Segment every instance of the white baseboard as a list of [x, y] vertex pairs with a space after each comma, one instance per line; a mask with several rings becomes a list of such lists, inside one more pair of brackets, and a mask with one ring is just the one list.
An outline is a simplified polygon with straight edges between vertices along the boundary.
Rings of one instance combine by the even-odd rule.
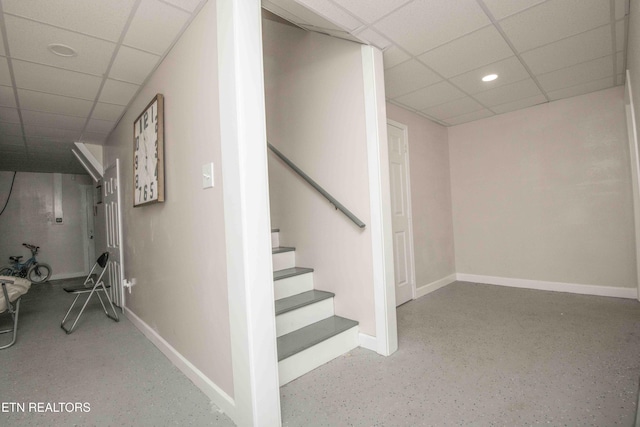
[[503, 286], [521, 288], [580, 294], [622, 298], [637, 299], [638, 295], [637, 288], [614, 287], [580, 284], [542, 281], [488, 276], [469, 274], [457, 273], [457, 280], [471, 282]]
[[228, 416], [236, 423], [235, 405], [235, 401], [182, 355], [165, 340], [154, 330], [134, 313], [129, 309], [126, 306], [124, 310], [126, 316], [166, 357], [206, 395]]
[[49, 280], [55, 280], [66, 279], [82, 277], [86, 277], [88, 273], [82, 272], [74, 272], [76, 273], [72, 273], [54, 274], [52, 275]]
[[419, 298], [432, 292], [456, 281], [457, 279], [456, 273], [422, 286], [416, 288], [416, 294], [415, 298]]
[[359, 333], [359, 346], [366, 349], [376, 352], [377, 352], [377, 338], [363, 333]]

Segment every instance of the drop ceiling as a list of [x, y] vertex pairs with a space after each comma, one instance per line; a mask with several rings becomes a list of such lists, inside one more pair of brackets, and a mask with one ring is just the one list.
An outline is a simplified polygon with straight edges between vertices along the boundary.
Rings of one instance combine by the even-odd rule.
[[[0, 170], [12, 170], [41, 172], [86, 173], [70, 151], [75, 141], [102, 145], [143, 83], [154, 70], [207, 0], [0, 0]], [[70, 46], [78, 53], [70, 57], [57, 56], [47, 48], [52, 43]]]
[[[385, 85], [387, 100], [446, 126], [459, 124], [551, 101], [587, 93], [623, 84], [626, 65], [626, 50], [629, 0], [263, 0], [263, 7], [303, 28], [376, 46], [384, 51]], [[481, 77], [493, 73], [500, 75], [497, 80], [487, 83], [481, 81]]]

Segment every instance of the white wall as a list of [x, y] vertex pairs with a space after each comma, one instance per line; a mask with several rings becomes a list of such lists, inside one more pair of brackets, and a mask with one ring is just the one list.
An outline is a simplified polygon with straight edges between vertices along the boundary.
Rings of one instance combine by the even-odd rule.
[[[296, 28], [266, 18], [263, 22], [263, 33], [268, 140], [366, 224], [370, 223], [369, 191], [362, 55], [360, 45]], [[361, 332], [375, 336], [375, 324], [371, 233], [369, 229], [361, 230], [273, 155], [269, 155], [269, 170], [272, 226], [281, 229], [281, 245], [295, 246], [298, 266], [314, 267], [315, 288], [335, 293], [336, 314], [359, 321]]]
[[632, 88], [634, 96], [636, 123], [640, 125], [640, 4], [636, 1], [630, 1], [629, 25], [627, 45], [627, 69], [630, 71]]
[[[119, 157], [121, 164], [125, 278], [137, 278], [137, 284], [127, 296], [127, 306], [131, 310], [218, 387], [230, 396], [234, 395], [231, 353], [223, 198], [221, 168], [217, 50], [216, 2], [210, 1], [204, 7], [135, 99], [110, 137], [105, 148], [105, 167]], [[133, 209], [132, 158], [132, 123], [157, 92], [165, 97], [165, 202]], [[212, 161], [215, 166], [215, 188], [202, 190], [202, 165]]]
[[447, 128], [395, 105], [387, 103], [387, 117], [407, 126], [409, 150], [414, 249], [417, 287], [421, 287], [456, 273], [455, 262], [450, 179], [448, 137]]
[[580, 284], [635, 288], [635, 249], [628, 148], [622, 86], [533, 107], [449, 128], [449, 140], [457, 273]]
[[[62, 174], [62, 206], [64, 223], [55, 224], [53, 205], [53, 173], [38, 173], [18, 172], [11, 197], [5, 211], [0, 218], [0, 264], [7, 265], [9, 255], [24, 255], [23, 262], [31, 256], [30, 251], [21, 245], [24, 243], [30, 243], [41, 247], [37, 260], [51, 264], [53, 272], [53, 278], [82, 276], [86, 273], [82, 223], [85, 213], [81, 203], [82, 185], [92, 185], [90, 176]], [[0, 172], [0, 209], [4, 206], [11, 184], [13, 172]]]

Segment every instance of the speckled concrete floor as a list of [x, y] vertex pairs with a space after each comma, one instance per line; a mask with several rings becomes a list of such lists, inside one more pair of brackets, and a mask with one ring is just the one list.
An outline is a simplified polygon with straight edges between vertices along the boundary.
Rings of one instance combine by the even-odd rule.
[[456, 282], [429, 295], [406, 304], [398, 309], [399, 351], [387, 358], [363, 349], [357, 349], [284, 386], [281, 393], [284, 426], [512, 426], [537, 425], [570, 426], [632, 426], [635, 417], [640, 369], [640, 303], [632, 300], [576, 295]]
[[[58, 326], [73, 298], [62, 291], [60, 281], [51, 284], [35, 285], [23, 299], [21, 308], [18, 341], [13, 347], [0, 351], [0, 403], [26, 403], [25, 411], [3, 412], [0, 405], [0, 426], [74, 426], [165, 426], [169, 425], [214, 426], [234, 426], [231, 420], [210, 403], [209, 399], [193, 384], [122, 315], [119, 323], [112, 322], [103, 314], [97, 299], [88, 308], [75, 332], [68, 336]], [[91, 412], [61, 413], [29, 413], [29, 402], [55, 403], [60, 402], [89, 402]], [[1, 315], [0, 330], [6, 323], [7, 315]]]

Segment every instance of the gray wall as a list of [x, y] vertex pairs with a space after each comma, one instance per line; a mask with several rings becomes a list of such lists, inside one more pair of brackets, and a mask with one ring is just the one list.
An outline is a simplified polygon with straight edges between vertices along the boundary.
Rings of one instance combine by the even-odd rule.
[[[51, 264], [53, 272], [53, 278], [81, 276], [86, 272], [82, 222], [86, 213], [81, 203], [81, 193], [84, 185], [92, 186], [93, 182], [87, 175], [62, 174], [62, 206], [64, 223], [55, 224], [53, 205], [53, 173], [38, 173], [18, 172], [11, 197], [6, 209], [0, 219], [0, 265], [7, 265], [9, 255], [24, 255], [23, 261], [31, 256], [30, 251], [21, 244], [25, 242], [42, 247], [37, 260]], [[13, 172], [0, 172], [0, 210], [3, 207], [9, 192]]]
[[[140, 92], [110, 137], [105, 150], [105, 167], [119, 158], [121, 163], [125, 277], [137, 279], [137, 284], [127, 296], [127, 306], [190, 362], [226, 393], [233, 397], [233, 389], [223, 199], [221, 169], [218, 81], [216, 2], [208, 2]], [[133, 209], [132, 159], [133, 145], [132, 135], [133, 122], [158, 92], [165, 96], [165, 202]], [[202, 165], [212, 160], [215, 166], [215, 188], [202, 190]]]
[[635, 287], [635, 248], [628, 148], [622, 86], [534, 107], [449, 128], [456, 263], [458, 273], [604, 286]]
[[[370, 225], [370, 215], [362, 58], [360, 45], [296, 28], [273, 20], [263, 19], [263, 36], [268, 140], [364, 222]], [[270, 154], [269, 168], [271, 215], [272, 226], [281, 228], [281, 245], [296, 246], [298, 265], [316, 268], [314, 275], [316, 288], [336, 293], [335, 304], [336, 314], [359, 321], [361, 332], [375, 336], [372, 251], [370, 229], [361, 230], [276, 158]]]
[[447, 128], [395, 105], [387, 103], [387, 117], [408, 127], [412, 214], [415, 265], [416, 273], [416, 288], [421, 287], [456, 273], [455, 262], [450, 179], [448, 137]]

